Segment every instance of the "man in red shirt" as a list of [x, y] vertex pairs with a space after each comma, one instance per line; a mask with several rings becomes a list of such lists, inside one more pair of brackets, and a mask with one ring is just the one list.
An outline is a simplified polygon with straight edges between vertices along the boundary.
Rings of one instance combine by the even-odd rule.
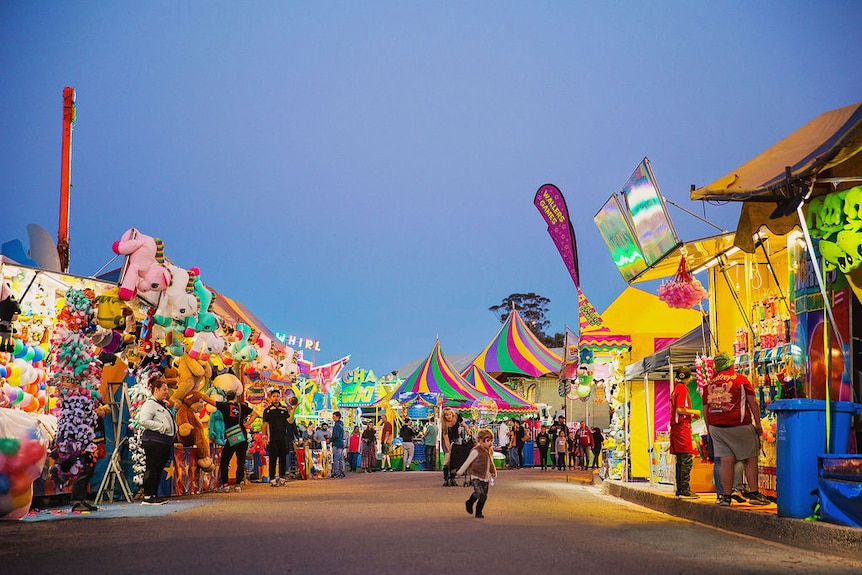
[[733, 358], [726, 353], [722, 353], [714, 358], [715, 374], [705, 387], [704, 396], [704, 415], [714, 447], [714, 455], [720, 458], [721, 495], [719, 505], [730, 506], [735, 462], [739, 460], [744, 463], [748, 487], [755, 490], [742, 493], [752, 505], [765, 505], [772, 502], [758, 492], [758, 462], [759, 438], [762, 432], [760, 409], [750, 382], [744, 375], [735, 372]]
[[699, 496], [690, 489], [690, 477], [693, 464], [693, 456], [696, 452], [693, 446], [691, 421], [700, 417], [700, 411], [692, 409], [688, 386], [691, 376], [691, 370], [687, 367], [681, 367], [676, 373], [674, 389], [671, 394], [670, 407], [670, 452], [676, 456], [675, 472], [676, 482], [676, 496], [681, 498], [695, 499]]

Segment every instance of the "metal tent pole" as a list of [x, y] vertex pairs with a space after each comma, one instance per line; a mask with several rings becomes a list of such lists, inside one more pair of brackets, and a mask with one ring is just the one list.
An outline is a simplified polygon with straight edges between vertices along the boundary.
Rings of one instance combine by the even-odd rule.
[[[833, 314], [831, 303], [829, 302], [824, 280], [814, 250], [813, 244], [804, 214], [802, 210], [802, 202], [797, 207], [797, 211], [798, 217], [810, 258], [813, 264], [813, 268], [818, 284], [823, 301], [824, 309], [828, 317], [840, 350], [843, 355], [844, 345]], [[825, 384], [826, 402], [826, 453], [830, 453], [831, 439], [831, 417], [830, 374], [828, 370]], [[829, 354], [827, 349], [826, 361], [828, 361]], [[827, 363], [827, 367], [831, 364]]]

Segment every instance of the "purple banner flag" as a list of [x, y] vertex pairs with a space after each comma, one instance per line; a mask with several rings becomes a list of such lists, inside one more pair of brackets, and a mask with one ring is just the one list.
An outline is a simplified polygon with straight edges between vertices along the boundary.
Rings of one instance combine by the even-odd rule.
[[545, 184], [537, 190], [533, 203], [548, 224], [548, 232], [557, 248], [576, 287], [579, 287], [579, 276], [576, 241], [575, 236], [569, 217], [566, 204], [562, 194], [558, 188], [551, 184]]

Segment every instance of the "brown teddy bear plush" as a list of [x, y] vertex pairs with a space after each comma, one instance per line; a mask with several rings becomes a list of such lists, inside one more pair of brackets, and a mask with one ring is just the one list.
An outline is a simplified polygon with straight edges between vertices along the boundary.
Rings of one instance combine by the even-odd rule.
[[196, 414], [202, 407], [199, 390], [204, 380], [212, 377], [212, 369], [209, 363], [200, 361], [190, 357], [187, 353], [176, 359], [177, 373], [177, 386], [171, 397], [176, 410], [176, 421], [178, 428], [178, 440], [185, 446], [196, 446], [198, 468], [207, 471], [212, 470], [213, 464], [210, 455], [209, 442], [205, 435], [202, 425]]
[[172, 365], [164, 368], [163, 378], [172, 392], [177, 389], [178, 385], [179, 377], [179, 370]]
[[210, 453], [210, 447], [201, 422], [197, 416], [197, 412], [201, 410], [203, 403], [201, 399], [202, 395], [197, 390], [193, 390], [184, 397], [180, 406], [176, 411], [177, 435], [178, 441], [187, 447], [195, 447], [197, 456], [197, 467], [204, 471], [211, 471], [214, 467]]
[[176, 361], [178, 371], [177, 386], [170, 399], [178, 410], [186, 396], [192, 391], [199, 390], [205, 378], [208, 379], [212, 377], [212, 369], [209, 363], [200, 361], [191, 357], [186, 353], [178, 358]]

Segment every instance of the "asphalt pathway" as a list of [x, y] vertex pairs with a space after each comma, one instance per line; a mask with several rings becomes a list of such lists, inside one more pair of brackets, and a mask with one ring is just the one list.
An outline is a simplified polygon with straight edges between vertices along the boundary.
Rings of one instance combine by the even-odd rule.
[[263, 484], [244, 485], [242, 493], [210, 494], [187, 498], [202, 504], [161, 516], [98, 518], [98, 511], [85, 521], [68, 519], [34, 522], [3, 522], [0, 526], [0, 574], [63, 573], [199, 573], [396, 574], [427, 573], [480, 574], [584, 573], [620, 574], [861, 573], [862, 563], [776, 544], [668, 516], [603, 494], [599, 488], [584, 483], [574, 474], [529, 469], [500, 472], [485, 508], [485, 519], [474, 519], [463, 508], [470, 488], [443, 486], [440, 472], [349, 473], [346, 479], [296, 481], [275, 489]]

